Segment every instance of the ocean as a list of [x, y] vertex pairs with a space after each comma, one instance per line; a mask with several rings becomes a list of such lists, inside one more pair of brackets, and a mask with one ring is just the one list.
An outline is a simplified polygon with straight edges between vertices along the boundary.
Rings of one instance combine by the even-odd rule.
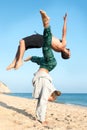
[[[71, 104], [76, 105], [87, 107], [87, 93], [62, 93], [64, 94], [60, 94], [62, 95], [58, 97], [55, 102], [58, 103], [66, 104], [70, 104], [73, 105]], [[34, 99], [32, 97], [32, 93], [11, 93], [7, 95], [15, 96], [23, 98], [25, 98]]]

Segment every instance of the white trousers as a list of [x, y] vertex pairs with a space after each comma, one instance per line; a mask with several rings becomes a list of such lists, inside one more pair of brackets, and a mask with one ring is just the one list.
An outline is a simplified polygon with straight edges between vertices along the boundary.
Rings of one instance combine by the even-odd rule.
[[38, 99], [36, 110], [36, 115], [39, 121], [43, 122], [44, 121], [45, 121], [46, 110], [47, 106], [48, 99], [50, 96], [52, 92], [56, 90], [52, 83], [52, 79], [48, 73], [41, 71], [40, 72], [38, 71], [39, 72], [35, 73], [33, 80], [32, 80], [34, 88], [33, 95], [33, 97]]

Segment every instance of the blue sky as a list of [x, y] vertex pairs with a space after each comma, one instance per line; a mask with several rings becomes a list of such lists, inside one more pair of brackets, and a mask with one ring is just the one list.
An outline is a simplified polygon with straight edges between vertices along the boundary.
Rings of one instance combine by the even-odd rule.
[[[73, 93], [78, 93], [82, 92], [83, 93], [87, 92], [87, 57], [86, 59], [87, 53], [87, 33], [86, 35], [87, 27], [87, 1], [85, 0], [76, 1], [76, 0], [70, 1], [72, 0], [54, 0], [56, 1], [50, 0], [18, 0], [1, 0], [0, 3], [0, 81], [4, 82], [10, 89], [13, 92], [32, 92], [33, 89], [32, 84], [33, 73], [37, 71], [38, 67], [39, 66], [30, 62], [24, 63], [24, 64], [20, 69], [16, 70], [6, 71], [6, 67], [11, 63], [15, 55], [17, 48], [19, 44], [19, 40], [24, 37], [28, 36], [32, 34], [36, 31], [42, 34], [43, 32], [43, 28], [41, 18], [39, 11], [41, 9], [45, 10], [50, 17], [51, 19], [50, 23], [53, 35], [61, 39], [63, 22], [63, 17], [66, 11], [68, 13], [67, 32], [67, 47], [71, 49], [71, 58], [68, 60], [63, 60], [58, 53], [54, 52], [54, 54], [57, 60], [57, 67], [49, 74], [52, 76], [54, 85], [57, 89], [61, 90], [62, 93], [66, 93], [68, 92]], [[30, 49], [32, 50], [27, 50], [25, 53], [24, 58], [28, 56], [29, 55], [38, 55], [36, 56], [42, 55], [41, 49]]]

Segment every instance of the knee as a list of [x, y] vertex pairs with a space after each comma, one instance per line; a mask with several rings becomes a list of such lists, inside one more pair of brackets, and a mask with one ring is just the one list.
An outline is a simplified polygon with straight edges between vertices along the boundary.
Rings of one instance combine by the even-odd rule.
[[25, 41], [24, 40], [20, 40], [19, 43], [20, 47], [22, 45], [25, 45]]

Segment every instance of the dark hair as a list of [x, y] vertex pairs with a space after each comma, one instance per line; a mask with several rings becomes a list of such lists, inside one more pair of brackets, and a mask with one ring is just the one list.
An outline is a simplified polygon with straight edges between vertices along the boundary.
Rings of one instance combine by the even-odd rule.
[[[61, 52], [61, 55], [63, 59], [69, 59], [69, 55], [65, 52]], [[71, 50], [67, 48], [68, 52], [69, 51]]]

